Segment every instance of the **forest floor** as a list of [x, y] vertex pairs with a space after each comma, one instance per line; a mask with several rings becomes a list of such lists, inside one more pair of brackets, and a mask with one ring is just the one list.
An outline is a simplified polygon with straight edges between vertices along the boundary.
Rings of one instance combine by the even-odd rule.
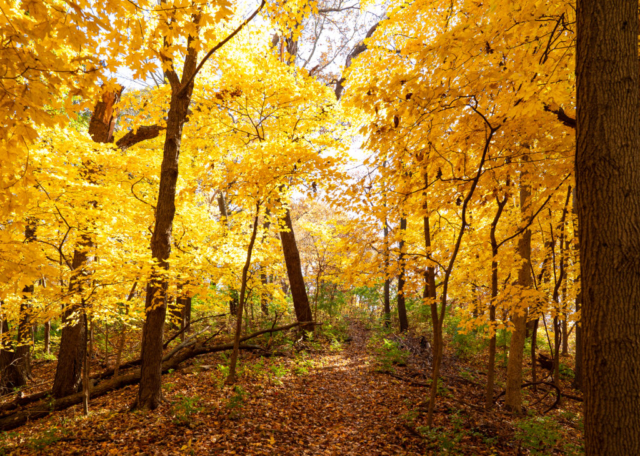
[[[346, 342], [310, 341], [301, 343], [286, 356], [261, 357], [250, 353], [243, 353], [240, 366], [240, 380], [235, 387], [223, 386], [227, 363], [225, 354], [203, 355], [180, 369], [163, 376], [164, 401], [157, 410], [150, 412], [128, 412], [138, 389], [134, 385], [91, 400], [89, 416], [83, 416], [81, 404], [0, 435], [0, 454], [163, 455], [185, 454], [240, 455], [408, 455], [443, 454], [476, 455], [581, 454], [579, 404], [566, 400], [562, 409], [549, 412], [549, 418], [537, 413], [522, 421], [503, 411], [499, 402], [492, 412], [485, 412], [483, 406], [484, 389], [481, 374], [475, 366], [463, 363], [453, 355], [446, 355], [443, 370], [443, 383], [437, 403], [434, 428], [425, 427], [428, 388], [424, 387], [430, 354], [425, 340], [416, 336], [379, 336], [360, 323], [351, 323]], [[537, 405], [543, 408], [554, 401], [547, 398]]]

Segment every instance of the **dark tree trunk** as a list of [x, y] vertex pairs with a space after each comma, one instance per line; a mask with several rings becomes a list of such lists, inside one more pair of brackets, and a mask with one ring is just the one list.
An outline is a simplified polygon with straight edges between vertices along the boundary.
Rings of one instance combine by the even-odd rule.
[[192, 310], [192, 304], [193, 298], [190, 296], [185, 299], [185, 305], [183, 311], [183, 328], [189, 326], [191, 322]]
[[[507, 369], [507, 378], [505, 404], [507, 409], [519, 414], [522, 410], [521, 388], [523, 376], [522, 371], [527, 328], [526, 324], [527, 318], [526, 310], [522, 315], [513, 314], [511, 318], [515, 328], [512, 334]], [[518, 271], [518, 283], [524, 290], [532, 287], [531, 265], [531, 231], [527, 228], [520, 238], [518, 244], [518, 251], [523, 262]], [[520, 208], [523, 221], [528, 223], [531, 216], [530, 211], [531, 190], [526, 181], [528, 177], [525, 172], [521, 175], [520, 194]]]
[[[269, 303], [269, 294], [267, 291], [267, 286], [269, 283], [269, 277], [267, 273], [267, 270], [264, 265], [260, 265], [260, 277], [263, 288], [260, 295], [261, 311], [264, 316], [268, 315], [269, 311], [268, 305]], [[263, 224], [263, 234], [261, 242], [264, 243], [267, 237], [271, 223], [269, 218], [270, 212], [268, 207], [265, 212]], [[316, 312], [317, 314], [317, 307]]]
[[51, 323], [52, 322], [48, 321], [44, 323], [44, 351], [47, 355], [50, 354], [50, 339]]
[[84, 278], [84, 268], [87, 263], [88, 254], [87, 250], [91, 245], [91, 240], [84, 235], [79, 242], [85, 244], [87, 248], [80, 247], [75, 250], [72, 266], [74, 270], [69, 287], [70, 293], [76, 301], [66, 306], [62, 316], [62, 323], [61, 340], [57, 366], [51, 394], [56, 398], [61, 398], [78, 392], [81, 385], [82, 369], [86, 349], [85, 338], [85, 321], [84, 302], [81, 295]]
[[640, 86], [638, 66], [638, 0], [579, 0], [577, 6], [577, 130], [576, 175], [580, 241], [584, 342], [583, 346], [585, 438], [587, 455], [640, 455], [640, 358], [637, 353], [640, 343]]
[[[25, 386], [31, 374], [30, 367], [30, 351], [32, 343], [32, 326], [30, 320], [31, 305], [30, 303], [34, 290], [34, 285], [30, 284], [23, 287], [23, 298], [20, 305], [17, 332], [17, 341], [10, 350], [4, 349], [0, 350], [0, 392], [10, 391], [14, 388]], [[25, 230], [25, 243], [29, 243], [35, 240], [37, 226], [35, 219], [29, 218]], [[9, 329], [8, 324], [5, 317], [2, 323], [2, 333], [8, 333]]]
[[[298, 322], [308, 322], [312, 321], [312, 313], [306, 289], [302, 272], [300, 256], [296, 241], [291, 218], [290, 212], [287, 208], [284, 218], [281, 222], [283, 227], [280, 231], [280, 236], [288, 275], [291, 293], [293, 300], [294, 308]], [[306, 331], [313, 331], [314, 325], [305, 325], [300, 328]]]
[[[81, 295], [86, 273], [86, 267], [89, 260], [89, 251], [93, 246], [93, 241], [90, 233], [84, 232], [80, 234], [78, 244], [74, 252], [72, 263], [73, 272], [70, 281], [69, 290], [74, 302], [66, 306], [63, 312], [61, 338], [56, 371], [52, 392], [54, 398], [60, 398], [78, 392], [81, 384], [83, 362], [86, 350], [85, 335], [85, 320], [84, 301]], [[102, 100], [96, 104], [90, 123], [89, 132], [94, 141], [100, 143], [109, 143], [113, 141], [113, 131], [115, 124], [115, 106], [119, 99], [123, 89], [117, 92], [104, 94]], [[87, 162], [86, 178], [91, 181], [91, 165]], [[87, 220], [85, 227], [89, 225]]]
[[[10, 349], [4, 349], [0, 350], [0, 394], [4, 394], [13, 391], [14, 388], [19, 388], [26, 385], [27, 381], [27, 376], [26, 367], [18, 357], [15, 345]], [[2, 334], [9, 334], [9, 326], [7, 320], [3, 318], [2, 325]], [[4, 344], [8, 345], [7, 340], [5, 335]]]
[[[224, 226], [228, 229], [229, 225], [228, 213], [226, 200], [224, 196], [224, 193], [220, 192], [216, 199], [218, 206], [221, 218], [224, 222]], [[229, 314], [233, 316], [237, 314], [238, 304], [238, 292], [234, 285], [229, 287]]]
[[[156, 409], [162, 399], [161, 380], [161, 371], [163, 351], [163, 337], [167, 306], [167, 297], [169, 261], [171, 249], [173, 222], [176, 210], [175, 203], [179, 166], [179, 158], [183, 127], [186, 122], [194, 85], [192, 77], [195, 73], [197, 62], [197, 51], [191, 45], [194, 39], [191, 35], [187, 43], [189, 51], [186, 56], [182, 73], [184, 81], [188, 81], [188, 85], [184, 88], [170, 61], [171, 68], [164, 72], [171, 85], [172, 93], [167, 119], [167, 125], [156, 210], [155, 224], [151, 242], [151, 253], [156, 265], [147, 285], [145, 307], [146, 317], [143, 329], [141, 352], [142, 365], [140, 385], [136, 407], [142, 409]], [[197, 29], [199, 17], [195, 17], [194, 21]]]
[[188, 312], [190, 318], [190, 309], [191, 297], [186, 293], [185, 289], [186, 283], [178, 283], [178, 295], [175, 301], [175, 305], [172, 309], [170, 306], [171, 318], [172, 326], [176, 329], [180, 327], [184, 328], [186, 323], [186, 317]]
[[389, 248], [389, 231], [386, 217], [385, 216], [384, 227], [384, 274], [385, 278], [384, 283], [384, 289], [383, 316], [385, 327], [389, 327], [391, 319], [390, 296], [390, 286], [391, 282], [389, 276], [390, 259]]
[[242, 273], [240, 297], [236, 322], [236, 329], [232, 354], [229, 369], [229, 373], [225, 383], [229, 384], [233, 384], [237, 381], [236, 374], [236, 369], [239, 350], [242, 325], [242, 316], [244, 307], [246, 300], [246, 294], [248, 274], [251, 263], [252, 254], [258, 229], [258, 222], [260, 205], [256, 205], [256, 214], [254, 220], [252, 233], [249, 244], [245, 264]]
[[[582, 318], [575, 324], [575, 355], [574, 378], [572, 385], [573, 389], [581, 390], [583, 383], [583, 354], [582, 343], [583, 333]], [[575, 301], [575, 308], [576, 312], [580, 312], [582, 307], [582, 290], [580, 290], [576, 296]], [[574, 226], [574, 234], [577, 239], [576, 247], [578, 258], [579, 256], [579, 227]], [[573, 201], [573, 213], [577, 215], [576, 190], [574, 190]], [[580, 281], [579, 275], [577, 280]]]
[[496, 328], [494, 327], [496, 314], [495, 300], [498, 294], [498, 266], [497, 257], [499, 250], [499, 246], [496, 237], [496, 231], [501, 215], [508, 200], [506, 196], [501, 200], [496, 196], [497, 211], [491, 223], [490, 232], [490, 243], [492, 251], [491, 274], [490, 282], [491, 284], [491, 301], [489, 307], [489, 323], [490, 327], [489, 356], [487, 374], [487, 382], [485, 394], [485, 409], [489, 410], [493, 407], [495, 367], [496, 347]]
[[408, 319], [406, 310], [405, 289], [405, 255], [404, 248], [405, 244], [404, 237], [407, 227], [407, 219], [403, 216], [400, 220], [400, 233], [401, 239], [399, 245], [399, 257], [398, 259], [400, 272], [398, 278], [397, 306], [400, 328], [400, 332], [406, 332], [409, 328]]
[[[576, 333], [575, 340], [575, 355], [574, 378], [572, 385], [573, 389], [582, 390], [583, 380], [583, 336], [582, 319], [576, 323], [575, 329]], [[582, 290], [580, 291], [576, 298], [576, 310], [577, 312], [581, 311]]]
[[[535, 317], [537, 318], [531, 323], [533, 323], [531, 339], [531, 365], [532, 383], [536, 384], [537, 380], [536, 352], [537, 346], [537, 333], [539, 321], [539, 318]], [[536, 387], [534, 384], [533, 388], [535, 389]]]

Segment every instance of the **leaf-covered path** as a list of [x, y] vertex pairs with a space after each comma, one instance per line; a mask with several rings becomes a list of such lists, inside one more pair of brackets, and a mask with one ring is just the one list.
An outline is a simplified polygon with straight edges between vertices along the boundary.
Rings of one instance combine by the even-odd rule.
[[158, 410], [144, 414], [127, 412], [126, 408], [134, 399], [136, 388], [132, 387], [92, 401], [89, 419], [82, 417], [80, 407], [75, 407], [24, 427], [11, 434], [3, 442], [8, 453], [17, 450], [16, 454], [117, 454], [121, 455], [216, 454], [256, 455], [263, 454], [316, 455], [403, 455], [424, 454], [423, 441], [404, 426], [404, 415], [424, 399], [424, 390], [375, 372], [372, 360], [366, 349], [366, 334], [363, 330], [352, 331], [352, 340], [339, 351], [324, 350], [291, 358], [250, 359], [245, 361], [240, 390], [220, 386], [224, 372], [207, 366], [223, 362], [217, 357], [204, 357], [200, 364], [164, 376], [165, 401]]

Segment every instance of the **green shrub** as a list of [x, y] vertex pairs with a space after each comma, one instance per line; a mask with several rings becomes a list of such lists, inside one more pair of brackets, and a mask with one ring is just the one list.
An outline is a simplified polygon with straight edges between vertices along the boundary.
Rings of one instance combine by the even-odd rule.
[[171, 412], [174, 418], [174, 423], [180, 425], [188, 425], [191, 420], [191, 416], [202, 411], [202, 408], [198, 406], [201, 399], [197, 396], [191, 397], [184, 395], [178, 395], [179, 401], [172, 406]]
[[566, 379], [573, 379], [575, 375], [573, 369], [572, 369], [565, 364], [560, 362], [559, 369], [560, 376]]
[[483, 328], [477, 329], [468, 333], [462, 332], [460, 324], [461, 318], [458, 316], [451, 316], [445, 320], [444, 330], [451, 340], [451, 345], [454, 350], [456, 356], [462, 359], [467, 359], [478, 353], [486, 348], [486, 340], [481, 336], [483, 332]]
[[229, 418], [236, 419], [240, 417], [241, 411], [244, 406], [245, 402], [245, 398], [247, 394], [245, 390], [239, 385], [235, 385], [233, 388], [233, 394], [229, 398], [225, 406], [229, 412]]
[[49, 429], [45, 430], [41, 437], [37, 437], [30, 440], [29, 447], [34, 450], [39, 451], [43, 450], [55, 443], [58, 442], [67, 431], [63, 429], [59, 432], [55, 429]]
[[558, 423], [549, 417], [533, 416], [524, 419], [517, 424], [517, 430], [515, 435], [515, 439], [520, 442], [521, 447], [530, 451], [530, 455], [535, 455], [542, 456], [550, 454], [560, 439], [560, 429]]
[[400, 348], [397, 342], [389, 339], [383, 338], [382, 343], [375, 348], [376, 356], [376, 360], [378, 363], [378, 370], [382, 372], [388, 372], [392, 371], [394, 366], [406, 366], [408, 360], [409, 354], [407, 351]]

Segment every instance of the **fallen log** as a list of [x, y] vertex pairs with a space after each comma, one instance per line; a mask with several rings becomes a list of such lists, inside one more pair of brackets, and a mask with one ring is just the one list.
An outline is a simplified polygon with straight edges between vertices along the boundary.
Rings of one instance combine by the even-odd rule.
[[[0, 418], [0, 431], [5, 431], [17, 428], [25, 424], [29, 421], [45, 417], [54, 411], [60, 411], [75, 405], [82, 403], [84, 396], [82, 391], [56, 400], [48, 396], [48, 392], [37, 394], [45, 396], [31, 406]], [[197, 343], [187, 346], [162, 363], [162, 373], [176, 369], [182, 362], [200, 355], [229, 350], [233, 348], [233, 343], [217, 345], [208, 345]], [[91, 388], [91, 398], [99, 397], [113, 391], [140, 382], [140, 368], [132, 372], [122, 376], [101, 382]], [[283, 331], [312, 322], [301, 322], [259, 331], [243, 337], [239, 340], [243, 342], [267, 333]], [[263, 348], [255, 345], [240, 344], [240, 348], [246, 350], [253, 350]]]

